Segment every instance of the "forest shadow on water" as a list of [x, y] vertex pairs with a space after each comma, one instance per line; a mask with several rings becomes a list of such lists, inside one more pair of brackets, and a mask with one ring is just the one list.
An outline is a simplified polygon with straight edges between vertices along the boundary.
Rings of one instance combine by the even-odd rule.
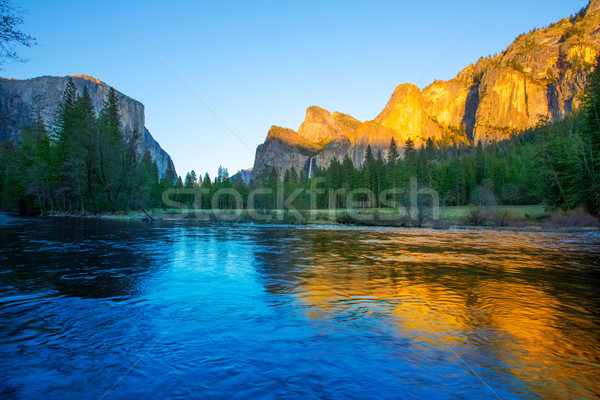
[[491, 231], [324, 227], [273, 225], [172, 223], [65, 218], [14, 218], [2, 214], [0, 218], [0, 318], [0, 394], [7, 399], [46, 398], [122, 398], [134, 396], [168, 398], [323, 398], [327, 399], [482, 398], [596, 398], [600, 393], [598, 382], [600, 342], [599, 234], [520, 233]]

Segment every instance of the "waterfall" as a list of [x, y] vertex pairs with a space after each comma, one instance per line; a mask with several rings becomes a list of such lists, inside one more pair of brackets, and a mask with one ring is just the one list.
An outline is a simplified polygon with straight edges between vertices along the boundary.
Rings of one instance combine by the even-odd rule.
[[309, 179], [311, 179], [313, 174], [313, 158], [315, 157], [310, 157], [309, 160], [308, 178]]

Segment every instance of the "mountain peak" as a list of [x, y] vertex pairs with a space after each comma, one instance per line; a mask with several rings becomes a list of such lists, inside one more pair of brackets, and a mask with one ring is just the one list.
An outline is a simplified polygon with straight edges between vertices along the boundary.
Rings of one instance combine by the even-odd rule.
[[600, 11], [600, 0], [590, 0], [590, 2], [587, 7], [586, 11], [589, 12], [596, 12]]
[[[0, 105], [0, 114], [10, 123], [0, 124], [0, 140], [18, 138], [23, 128], [29, 126], [32, 118], [37, 118], [37, 114], [33, 114], [34, 110], [40, 110], [41, 104], [48, 110], [55, 110], [61, 102], [68, 76], [55, 77], [51, 76], [44, 76], [23, 80], [12, 80], [0, 78], [0, 98], [4, 100]], [[134, 132], [138, 132], [138, 149], [140, 158], [147, 151], [157, 164], [160, 176], [164, 176], [169, 167], [175, 170], [171, 157], [166, 153], [145, 127], [145, 116], [144, 105], [138, 101], [117, 91], [117, 95], [120, 106], [121, 129], [128, 139], [133, 137]], [[85, 85], [88, 90], [91, 98], [95, 113], [99, 113], [103, 106], [109, 89], [108, 85], [95, 78], [85, 75], [71, 75], [77, 92], [81, 93]], [[42, 113], [43, 122], [49, 127], [54, 123], [51, 113]]]
[[86, 80], [102, 85], [107, 86], [106, 83], [105, 83], [98, 79], [91, 76], [80, 74], [74, 74], [68, 76], [71, 77], [80, 78]]
[[[575, 18], [565, 18], [543, 29], [533, 29], [528, 33], [520, 35], [502, 53], [480, 58], [476, 63], [471, 64], [450, 81], [437, 80], [423, 89], [408, 83], [397, 86], [382, 112], [372, 121], [361, 122], [351, 117], [314, 106], [307, 110], [306, 119], [292, 138], [302, 146], [284, 147], [278, 142], [267, 140], [257, 151], [255, 162], [256, 178], [273, 167], [282, 175], [291, 166], [308, 174], [313, 166], [327, 167], [333, 159], [341, 160], [348, 155], [356, 166], [362, 165], [367, 144], [377, 151], [386, 152], [392, 138], [400, 145], [410, 138], [420, 145], [429, 139], [448, 145], [466, 143], [488, 143], [509, 137], [513, 134], [536, 125], [540, 114], [556, 122], [568, 115], [580, 105], [579, 93], [600, 52], [600, 0], [589, 0], [587, 8]], [[307, 152], [306, 143], [314, 145]]]
[[307, 109], [305, 119], [298, 131], [299, 135], [315, 143], [318, 143], [330, 141], [341, 135], [341, 129], [329, 111], [317, 106], [312, 106]]

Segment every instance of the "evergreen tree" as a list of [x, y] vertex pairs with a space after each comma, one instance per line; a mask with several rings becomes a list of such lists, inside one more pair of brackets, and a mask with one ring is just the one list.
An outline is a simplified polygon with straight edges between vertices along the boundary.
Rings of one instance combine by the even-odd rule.
[[208, 188], [212, 184], [211, 179], [208, 173], [209, 172], [206, 172], [202, 181], [202, 186]]
[[121, 122], [120, 115], [120, 105], [115, 90], [111, 87], [109, 90], [102, 109], [99, 115], [100, 123], [104, 133], [114, 140], [118, 141], [122, 140]]
[[410, 137], [405, 141], [404, 150], [404, 166], [405, 164], [404, 184], [407, 185], [410, 178], [416, 175], [416, 165], [415, 146], [414, 142]]
[[75, 104], [77, 97], [76, 89], [72, 79], [69, 77], [63, 93], [61, 101], [55, 113], [55, 120], [54, 124], [55, 128], [55, 133], [56, 141], [66, 143], [70, 138], [73, 133], [73, 131]]
[[[94, 146], [93, 151], [97, 153], [93, 156], [95, 177], [94, 189], [104, 194], [100, 204], [106, 202], [110, 210], [114, 212], [118, 206], [125, 204], [125, 208], [129, 208], [137, 181], [135, 170], [137, 151], [126, 146], [122, 133], [119, 111], [120, 106], [114, 89], [110, 88], [98, 118], [98, 129], [94, 138]], [[135, 138], [130, 144], [135, 146]], [[122, 191], [125, 192], [122, 198]]]
[[[363, 183], [362, 187], [366, 188], [375, 193], [376, 189], [377, 175], [376, 160], [373, 153], [372, 149], [370, 145], [368, 145], [365, 154], [365, 159], [363, 165]], [[369, 207], [374, 207], [376, 204], [369, 204]]]
[[164, 178], [162, 178], [161, 183], [163, 190], [168, 189], [170, 189], [174, 187], [176, 180], [175, 172], [174, 171], [171, 165], [169, 164], [166, 169]]
[[392, 185], [392, 189], [396, 190], [396, 184], [397, 174], [399, 155], [396, 142], [392, 136], [388, 150], [387, 159], [388, 176], [388, 180]]
[[582, 137], [582, 148], [581, 155], [584, 172], [584, 179], [580, 188], [584, 194], [584, 201], [589, 211], [600, 216], [600, 55], [597, 60], [596, 65], [592, 73], [588, 76], [582, 99], [582, 125], [581, 129]]
[[192, 177], [189, 171], [186, 175], [184, 183], [184, 187], [187, 188], [192, 188], [194, 185], [194, 181], [193, 183]]

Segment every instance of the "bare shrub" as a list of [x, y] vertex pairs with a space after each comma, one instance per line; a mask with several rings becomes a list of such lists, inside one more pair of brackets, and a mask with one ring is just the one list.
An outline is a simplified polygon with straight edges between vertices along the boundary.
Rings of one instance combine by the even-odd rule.
[[548, 217], [542, 223], [542, 227], [551, 229], [570, 228], [595, 227], [600, 227], [600, 221], [595, 217], [589, 214], [583, 209], [577, 208], [579, 209], [565, 211], [559, 210], [550, 213]]
[[489, 214], [484, 208], [480, 206], [471, 207], [467, 215], [466, 219], [466, 223], [475, 226], [484, 226], [489, 219]]

